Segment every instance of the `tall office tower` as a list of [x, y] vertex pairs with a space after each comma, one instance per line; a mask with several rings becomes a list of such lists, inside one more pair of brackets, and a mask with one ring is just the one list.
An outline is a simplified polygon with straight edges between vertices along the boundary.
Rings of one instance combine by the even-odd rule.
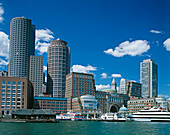
[[34, 96], [40, 96], [38, 95], [43, 94], [43, 71], [44, 59], [43, 57], [35, 56], [30, 56], [30, 69], [29, 80], [34, 83]]
[[127, 94], [126, 88], [126, 86], [127, 88], [126, 83], [129, 81], [123, 78], [120, 80], [119, 91], [119, 93], [126, 94]]
[[31, 20], [23, 17], [15, 17], [17, 18], [13, 18], [10, 24], [10, 38], [9, 57], [9, 76], [14, 77], [25, 77], [29, 78], [29, 60], [30, 54], [34, 54], [35, 48], [35, 25], [33, 25], [31, 24]]
[[111, 84], [111, 89], [117, 91], [117, 84], [114, 77], [113, 80]]
[[158, 94], [158, 67], [156, 63], [152, 60], [150, 59], [146, 59], [148, 60], [142, 60], [144, 61], [140, 63], [140, 79], [142, 86], [142, 90], [141, 94], [143, 98], [151, 97], [149, 98], [156, 97]]
[[126, 83], [126, 90], [129, 97], [131, 96], [134, 97], [141, 97], [141, 84], [136, 82], [130, 81]]
[[53, 41], [52, 41], [50, 46], [48, 48], [47, 68], [47, 94], [49, 94], [53, 96], [54, 97], [59, 97], [64, 98], [65, 96], [65, 84], [66, 76], [69, 72], [70, 74], [70, 49], [67, 45], [67, 42], [66, 42], [62, 40], [58, 39]]
[[72, 110], [72, 98], [75, 97], [80, 97], [80, 96], [89, 94], [90, 95], [95, 95], [95, 83], [94, 76], [92, 74], [82, 73], [77, 73], [73, 72], [69, 74], [66, 77], [66, 87], [65, 98], [67, 98], [67, 110]]

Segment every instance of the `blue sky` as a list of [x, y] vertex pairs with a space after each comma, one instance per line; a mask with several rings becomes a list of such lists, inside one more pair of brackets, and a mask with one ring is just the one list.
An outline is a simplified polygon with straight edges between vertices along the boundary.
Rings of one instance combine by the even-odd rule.
[[47, 58], [46, 50], [49, 45], [51, 40], [59, 38], [68, 42], [68, 45], [71, 49], [71, 66], [73, 71], [89, 72], [95, 74], [96, 85], [100, 88], [108, 87], [112, 80], [111, 76], [117, 76], [116, 80], [118, 84], [122, 76], [124, 79], [134, 80], [140, 83], [140, 63], [145, 59], [151, 58], [158, 64], [159, 74], [159, 94], [170, 96], [170, 49], [170, 0], [99, 0], [48, 0], [50, 1], [32, 0], [27, 1], [19, 0], [16, 1], [12, 0], [0, 0], [0, 47], [2, 48], [0, 51], [0, 70], [6, 70], [6, 66], [8, 59], [8, 51], [10, 28], [10, 22], [12, 18], [22, 16], [32, 19], [32, 23], [36, 25], [37, 32], [36, 55], [43, 56], [45, 61], [44, 65], [46, 66]]

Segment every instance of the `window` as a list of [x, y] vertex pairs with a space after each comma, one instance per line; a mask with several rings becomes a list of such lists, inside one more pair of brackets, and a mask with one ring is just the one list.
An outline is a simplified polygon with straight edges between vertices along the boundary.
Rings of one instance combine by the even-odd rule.
[[6, 92], [4, 91], [6, 90], [2, 90], [2, 93]]
[[9, 81], [6, 83], [9, 85], [11, 85], [11, 82]]
[[21, 89], [21, 86], [17, 86], [17, 89]]
[[16, 93], [16, 90], [12, 90], [12, 93]]
[[6, 81], [2, 81], [2, 84], [6, 84]]
[[16, 82], [11, 83], [14, 85], [16, 85]]
[[11, 91], [12, 90], [7, 90], [7, 93], [10, 93]]
[[21, 82], [18, 82], [18, 85], [21, 85]]
[[18, 90], [17, 93], [21, 93], [21, 90]]

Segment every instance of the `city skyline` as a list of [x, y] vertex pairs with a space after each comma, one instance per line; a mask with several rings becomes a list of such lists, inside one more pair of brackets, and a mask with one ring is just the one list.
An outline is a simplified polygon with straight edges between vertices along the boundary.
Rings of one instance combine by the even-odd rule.
[[[161, 2], [157, 0], [154, 4], [150, 1], [143, 1], [138, 4], [134, 1], [127, 2], [123, 0], [124, 4], [120, 5], [121, 2], [111, 1], [93, 3], [76, 1], [72, 2], [66, 1], [57, 1], [57, 5], [64, 5], [64, 11], [61, 6], [57, 9], [52, 9], [53, 5], [49, 3], [41, 3], [41, 7], [47, 7], [45, 11], [39, 10], [41, 11], [36, 10], [37, 2], [31, 9], [28, 9], [31, 3], [18, 1], [17, 3], [12, 1], [6, 2], [2, 0], [0, 7], [0, 45], [2, 49], [0, 53], [0, 70], [7, 70], [8, 53], [6, 44], [9, 40], [9, 27], [11, 19], [18, 16], [23, 16], [32, 20], [33, 24], [35, 24], [37, 28], [36, 33], [36, 56], [44, 56], [44, 69], [46, 69], [47, 63], [47, 48], [52, 40], [59, 38], [67, 42], [72, 51], [71, 56], [71, 65], [72, 71], [90, 72], [95, 74], [95, 81], [97, 86], [108, 87], [112, 79], [111, 77], [118, 77], [116, 80], [117, 84], [122, 77], [129, 80], [134, 80], [140, 83], [140, 64], [143, 60], [151, 58], [158, 64], [158, 87], [159, 94], [170, 96], [170, 80], [169, 78], [170, 74], [169, 70], [170, 62], [165, 60], [170, 56], [169, 47], [169, 40], [170, 28], [168, 25], [170, 21], [168, 17], [168, 1]], [[56, 19], [54, 19], [55, 13], [58, 13]], [[14, 12], [14, 8], [19, 9]], [[20, 2], [20, 6], [16, 4]], [[153, 9], [149, 9], [151, 5]], [[26, 3], [27, 6], [23, 6]], [[104, 3], [106, 7], [103, 7]], [[124, 12], [128, 10], [128, 13]]]

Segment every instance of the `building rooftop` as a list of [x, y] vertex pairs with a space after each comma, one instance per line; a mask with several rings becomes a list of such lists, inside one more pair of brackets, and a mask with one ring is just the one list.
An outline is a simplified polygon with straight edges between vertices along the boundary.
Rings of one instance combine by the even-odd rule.
[[12, 115], [55, 115], [55, 114], [52, 110], [48, 109], [22, 109], [18, 110], [12, 113]]
[[34, 97], [34, 99], [39, 100], [54, 100], [63, 101], [67, 101], [67, 98], [63, 98], [53, 97]]

